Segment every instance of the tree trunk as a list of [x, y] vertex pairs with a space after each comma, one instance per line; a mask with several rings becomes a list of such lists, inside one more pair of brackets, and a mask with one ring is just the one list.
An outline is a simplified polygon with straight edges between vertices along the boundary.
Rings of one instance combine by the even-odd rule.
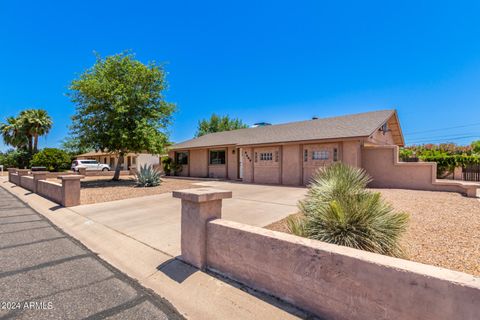
[[114, 181], [118, 181], [120, 177], [120, 173], [121, 167], [124, 161], [124, 154], [123, 152], [119, 154], [119, 156], [118, 161], [116, 166], [114, 176], [112, 180]]
[[33, 138], [30, 134], [28, 137], [28, 150], [31, 155], [33, 152], [32, 153], [33, 149]]
[[35, 134], [34, 139], [33, 151], [35, 154], [38, 150], [38, 134]]

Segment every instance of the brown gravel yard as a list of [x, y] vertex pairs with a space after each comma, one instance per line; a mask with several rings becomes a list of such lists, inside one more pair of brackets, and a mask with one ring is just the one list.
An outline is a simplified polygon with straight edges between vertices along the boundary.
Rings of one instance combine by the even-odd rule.
[[[196, 187], [192, 184], [199, 182], [195, 180], [178, 179], [170, 178], [162, 178], [162, 182], [160, 186], [146, 188], [136, 187], [135, 181], [133, 176], [121, 176], [121, 181], [112, 181], [110, 177], [87, 177], [81, 181], [81, 204], [88, 204], [111, 201], [139, 197], [152, 195], [170, 192], [174, 190], [185, 189]], [[58, 179], [51, 180], [58, 182]]]
[[[464, 272], [475, 275], [480, 277], [480, 203], [479, 199], [465, 197], [456, 193], [407, 190], [399, 189], [374, 189], [374, 191], [381, 192], [384, 198], [388, 201], [398, 210], [410, 213], [410, 221], [408, 229], [402, 240], [403, 245], [408, 255], [408, 259], [424, 263]], [[285, 221], [283, 220], [266, 227], [273, 230], [287, 232]]]

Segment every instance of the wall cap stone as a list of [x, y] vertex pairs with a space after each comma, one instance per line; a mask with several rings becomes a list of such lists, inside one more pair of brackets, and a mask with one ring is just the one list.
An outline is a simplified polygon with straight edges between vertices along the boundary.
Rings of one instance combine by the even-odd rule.
[[64, 180], [80, 180], [86, 177], [82, 175], [61, 175], [63, 176], [58, 176], [57, 179], [59, 179], [63, 181]]
[[43, 174], [47, 174], [50, 172], [48, 171], [34, 171], [33, 170], [32, 175], [36, 176], [34, 175], [40, 174], [38, 175]]
[[225, 190], [212, 188], [197, 188], [195, 189], [185, 189], [181, 190], [173, 191], [173, 197], [193, 202], [205, 202], [210, 201], [219, 200], [232, 197], [232, 191]]

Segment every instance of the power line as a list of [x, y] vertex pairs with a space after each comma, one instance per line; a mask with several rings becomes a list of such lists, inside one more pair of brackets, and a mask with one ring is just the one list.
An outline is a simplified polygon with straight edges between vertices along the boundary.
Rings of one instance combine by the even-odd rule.
[[429, 139], [414, 141], [409, 141], [409, 143], [414, 143], [412, 144], [418, 143], [435, 142], [442, 141], [449, 142], [457, 140], [468, 139], [466, 138], [472, 139], [470, 138], [475, 138], [479, 139], [480, 137], [479, 135], [475, 135], [471, 136], [465, 136], [453, 138], [447, 138], [433, 139]]
[[404, 135], [414, 135], [423, 133], [436, 132], [440, 131], [453, 129], [460, 128], [470, 127], [475, 126], [479, 126], [480, 124], [480, 123], [475, 123], [471, 124], [458, 126], [447, 127], [436, 129], [426, 130], [422, 131], [418, 131], [414, 132], [404, 133]]
[[476, 132], [466, 132], [462, 133], [458, 133], [449, 135], [443, 135], [429, 136], [419, 137], [408, 139], [413, 141], [417, 140], [434, 139], [445, 139], [456, 138], [456, 137], [469, 135], [470, 136], [480, 135], [480, 133]]

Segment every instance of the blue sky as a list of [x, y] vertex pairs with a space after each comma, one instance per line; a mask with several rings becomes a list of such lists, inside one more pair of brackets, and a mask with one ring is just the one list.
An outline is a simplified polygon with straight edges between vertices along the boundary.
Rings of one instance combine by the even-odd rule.
[[65, 94], [71, 80], [95, 62], [94, 51], [108, 56], [131, 48], [142, 62], [153, 60], [165, 64], [170, 85], [166, 98], [179, 106], [170, 130], [173, 142], [192, 138], [199, 119], [207, 117], [214, 112], [240, 118], [248, 124], [261, 121], [280, 123], [298, 120], [390, 108], [397, 108], [407, 143], [452, 141], [465, 144], [480, 136], [480, 5], [479, 1], [404, 1], [400, 2], [370, 1], [139, 1], [1, 1], [0, 6], [0, 118], [16, 114], [24, 108], [46, 108], [53, 118], [55, 126], [46, 139], [41, 140], [41, 146], [57, 146], [66, 135], [74, 107]]

